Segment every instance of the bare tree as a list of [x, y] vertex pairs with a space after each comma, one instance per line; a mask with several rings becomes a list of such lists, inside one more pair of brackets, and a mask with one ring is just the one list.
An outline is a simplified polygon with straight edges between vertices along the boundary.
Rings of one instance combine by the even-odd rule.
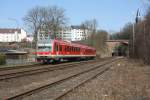
[[38, 32], [42, 31], [40, 30], [45, 31], [45, 32], [47, 35], [49, 31], [50, 32], [54, 35], [54, 38], [63, 25], [65, 25], [67, 21], [67, 19], [65, 15], [65, 10], [62, 8], [56, 7], [58, 6], [53, 6], [43, 7], [37, 6], [37, 7], [30, 9], [26, 16], [23, 19], [26, 25], [30, 27], [32, 29], [34, 36], [34, 40], [36, 44], [37, 42], [37, 36]]
[[96, 50], [103, 51], [104, 51], [105, 47], [106, 47], [106, 43], [108, 35], [108, 33], [104, 30], [98, 30], [96, 34], [94, 36], [94, 47], [98, 49]]
[[27, 14], [23, 19], [26, 25], [32, 29], [34, 36], [34, 41], [36, 44], [37, 40], [37, 35], [41, 25], [42, 25], [43, 21], [42, 13], [44, 9], [45, 8], [41, 7], [37, 6], [38, 7], [33, 8], [30, 10], [29, 10]]
[[112, 39], [117, 40], [121, 40], [119, 39], [125, 40], [129, 40], [133, 32], [133, 27], [132, 23], [127, 23], [120, 32], [113, 33], [110, 37], [110, 39], [114, 40]]
[[[146, 15], [145, 16], [143, 20], [139, 20], [135, 25], [135, 49], [134, 56], [132, 57], [137, 58], [141, 59], [145, 62], [143, 63], [150, 64], [150, 55], [149, 57], [150, 53], [150, 7], [149, 10], [148, 10]], [[132, 53], [132, 47], [130, 52]]]
[[62, 8], [60, 8], [56, 6], [51, 6], [53, 7], [50, 6], [46, 8], [47, 13], [46, 14], [44, 17], [45, 21], [45, 23], [48, 29], [53, 33], [54, 33], [54, 35], [55, 37], [57, 32], [58, 33], [61, 28], [67, 23], [67, 17], [65, 15], [65, 10]]
[[88, 36], [87, 35], [86, 30], [88, 33], [88, 28], [86, 27], [84, 23], [82, 23], [80, 27], [81, 27], [82, 30], [83, 28], [83, 32], [84, 34], [86, 40]]
[[90, 35], [96, 33], [97, 29], [98, 23], [96, 19], [91, 19], [93, 20], [87, 20], [81, 23], [81, 26], [85, 26], [83, 27], [87, 29], [91, 32], [89, 33]]
[[87, 40], [92, 47], [94, 44], [93, 39], [94, 41], [94, 34], [96, 34], [97, 30], [98, 23], [96, 19], [91, 19], [93, 20], [87, 20], [82, 23], [81, 22], [81, 26], [85, 29], [88, 29], [88, 35], [87, 33], [88, 37], [88, 40]]

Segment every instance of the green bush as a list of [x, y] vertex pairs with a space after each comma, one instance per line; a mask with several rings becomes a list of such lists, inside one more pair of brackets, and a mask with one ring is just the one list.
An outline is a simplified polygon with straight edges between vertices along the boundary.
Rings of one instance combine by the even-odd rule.
[[4, 54], [0, 54], [0, 65], [2, 65], [6, 64], [6, 56]]

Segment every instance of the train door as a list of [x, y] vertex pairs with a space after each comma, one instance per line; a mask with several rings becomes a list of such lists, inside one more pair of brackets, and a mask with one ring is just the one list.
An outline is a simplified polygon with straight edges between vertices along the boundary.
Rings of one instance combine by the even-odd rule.
[[59, 44], [59, 54], [62, 55], [63, 54], [62, 49], [62, 45]]
[[64, 55], [64, 45], [62, 45], [62, 55]]
[[59, 47], [58, 43], [55, 43], [54, 48], [55, 54], [58, 55], [59, 55]]

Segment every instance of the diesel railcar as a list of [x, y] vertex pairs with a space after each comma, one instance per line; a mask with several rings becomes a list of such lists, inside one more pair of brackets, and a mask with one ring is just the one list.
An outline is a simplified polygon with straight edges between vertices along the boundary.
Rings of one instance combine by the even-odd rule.
[[37, 45], [37, 51], [33, 54], [36, 54], [36, 57], [37, 61], [44, 62], [42, 63], [56, 62], [62, 60], [60, 59], [70, 60], [74, 60], [87, 59], [91, 59], [95, 57], [96, 55], [96, 50], [92, 47], [91, 47], [84, 45], [70, 42], [66, 41], [58, 40], [54, 39], [53, 41], [52, 39], [46, 42], [39, 42]]

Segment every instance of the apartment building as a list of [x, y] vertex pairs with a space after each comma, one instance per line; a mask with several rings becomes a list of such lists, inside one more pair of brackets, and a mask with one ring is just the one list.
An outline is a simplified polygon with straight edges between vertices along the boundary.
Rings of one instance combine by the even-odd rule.
[[22, 29], [8, 28], [0, 28], [0, 42], [21, 42], [24, 38], [25, 40], [27, 36], [27, 32], [26, 31]]
[[88, 30], [86, 29], [84, 29], [79, 26], [73, 26], [72, 24], [72, 26], [65, 28], [64, 28], [57, 34], [57, 38], [58, 37], [63, 40], [74, 41], [80, 41], [87, 38], [88, 36]]

